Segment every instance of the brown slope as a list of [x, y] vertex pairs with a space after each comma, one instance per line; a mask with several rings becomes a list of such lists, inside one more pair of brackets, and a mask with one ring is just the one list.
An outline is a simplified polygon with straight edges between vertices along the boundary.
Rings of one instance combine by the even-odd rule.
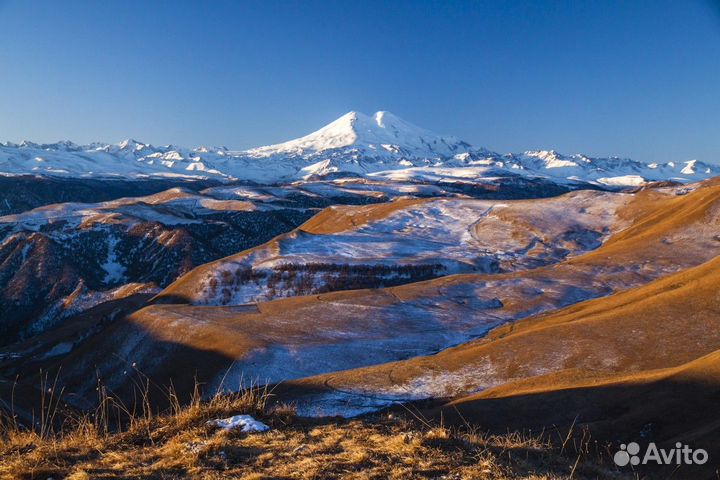
[[[650, 442], [656, 443], [659, 448], [673, 449], [678, 442], [694, 449], [703, 448], [709, 453], [709, 461], [704, 465], [649, 465], [636, 468], [642, 478], [716, 478], [720, 461], [720, 422], [717, 417], [717, 406], [720, 399], [720, 349], [687, 363], [671, 368], [622, 375], [595, 381], [590, 380], [580, 381], [565, 378], [561, 375], [550, 375], [524, 386], [520, 383], [457, 399], [426, 414], [442, 416], [445, 421], [461, 423], [471, 422], [493, 430], [505, 432], [514, 429], [544, 431], [559, 443], [565, 440], [566, 432], [573, 429], [577, 438], [588, 432], [593, 441], [614, 443], [608, 451], [616, 451], [619, 443], [638, 442], [643, 453]], [[631, 471], [628, 466], [620, 471]]]
[[297, 229], [305, 232], [318, 235], [336, 233], [359, 228], [371, 222], [380, 220], [397, 211], [430, 201], [432, 199], [406, 198], [400, 198], [395, 201], [384, 203], [361, 206], [335, 206], [326, 208], [303, 224]]
[[720, 422], [714, 418], [713, 408], [708, 408], [720, 399], [720, 349], [694, 360], [674, 367], [594, 378], [577, 379], [567, 371], [510, 383], [475, 394], [459, 397], [445, 404], [439, 409], [448, 419], [460, 421], [461, 417], [494, 428], [529, 428], [537, 430], [553, 425], [567, 425], [573, 422], [592, 427], [597, 434], [607, 439], [616, 434], [629, 439], [639, 436], [644, 427], [653, 424], [653, 428], [646, 428], [644, 434], [656, 440], [669, 442], [698, 440], [712, 433], [716, 443], [720, 444]]
[[[463, 354], [485, 356], [501, 349], [520, 355], [513, 361], [517, 363], [532, 360], [536, 367], [544, 363], [539, 359], [543, 352], [551, 352], [555, 358], [562, 353], [564, 367], [579, 375], [643, 371], [680, 365], [720, 348], [720, 258], [716, 258], [702, 265], [608, 297], [581, 303], [550, 314], [543, 315], [500, 328], [493, 332], [483, 346], [470, 346]], [[525, 376], [514, 368], [514, 376]]]

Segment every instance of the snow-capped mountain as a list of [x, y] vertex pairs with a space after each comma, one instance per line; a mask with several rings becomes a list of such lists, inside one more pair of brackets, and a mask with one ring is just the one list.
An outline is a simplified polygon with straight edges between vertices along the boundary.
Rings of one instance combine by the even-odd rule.
[[301, 156], [317, 154], [330, 150], [345, 149], [348, 154], [360, 154], [364, 157], [388, 158], [393, 159], [400, 155], [410, 158], [436, 158], [449, 157], [459, 152], [465, 152], [472, 146], [454, 137], [438, 135], [409, 123], [389, 112], [379, 111], [371, 117], [354, 111], [346, 114], [321, 129], [306, 136], [280, 144], [252, 149], [246, 153], [254, 156], [265, 157], [280, 155], [296, 155]]
[[489, 181], [496, 177], [519, 176], [546, 178], [557, 183], [590, 183], [611, 186], [639, 185], [648, 181], [672, 180], [682, 182], [696, 181], [720, 174], [720, 168], [693, 160], [678, 163], [650, 164], [615, 157], [593, 158], [581, 154], [565, 156], [553, 151], [530, 151], [520, 154], [501, 154], [473, 146], [452, 136], [439, 135], [410, 123], [388, 112], [380, 111], [371, 116], [351, 111], [324, 127], [306, 136], [280, 144], [260, 147], [244, 151], [230, 151], [223, 147], [202, 147], [191, 149], [171, 145], [159, 147], [129, 139], [117, 144], [99, 144], [79, 145], [66, 141], [50, 144], [38, 144], [30, 142], [0, 144], [0, 174], [12, 175], [25, 174], [72, 177], [114, 177], [127, 178], [170, 177], [236, 179], [268, 184], [320, 177], [345, 175], [379, 177], [388, 180], [411, 180], [465, 182]]

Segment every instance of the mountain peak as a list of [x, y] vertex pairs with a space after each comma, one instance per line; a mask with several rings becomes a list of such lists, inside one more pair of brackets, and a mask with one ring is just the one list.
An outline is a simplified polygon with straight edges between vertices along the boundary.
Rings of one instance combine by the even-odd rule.
[[131, 138], [129, 138], [122, 141], [117, 145], [120, 149], [125, 150], [134, 150], [142, 148], [147, 145]]
[[328, 150], [342, 148], [353, 148], [373, 157], [384, 156], [390, 153], [397, 154], [398, 152], [413, 157], [433, 158], [454, 154], [469, 147], [469, 145], [453, 137], [440, 135], [412, 124], [387, 111], [379, 111], [370, 116], [358, 111], [350, 111], [318, 130], [303, 137], [279, 144], [256, 148], [246, 152], [254, 156], [270, 156], [280, 154], [290, 154], [301, 155], [319, 153]]

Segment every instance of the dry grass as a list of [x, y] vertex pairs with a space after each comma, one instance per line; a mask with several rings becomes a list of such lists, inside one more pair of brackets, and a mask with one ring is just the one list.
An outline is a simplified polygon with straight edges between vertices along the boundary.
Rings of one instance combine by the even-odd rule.
[[[147, 404], [131, 412], [100, 389], [101, 401], [97, 411], [58, 423], [54, 417], [59, 401], [49, 393], [42, 420], [30, 428], [20, 426], [10, 415], [0, 421], [0, 478], [15, 479], [191, 478], [300, 479], [348, 478], [352, 479], [389, 478], [506, 479], [606, 478], [610, 472], [598, 463], [602, 455], [590, 454], [586, 446], [573, 449], [555, 446], [540, 437], [511, 434], [496, 436], [484, 434], [475, 428], [449, 429], [413, 415], [384, 414], [362, 419], [309, 420], [297, 418], [291, 406], [267, 403], [272, 394], [265, 389], [250, 388], [238, 393], [219, 395], [203, 403], [197, 395], [187, 406], [172, 400], [170, 410], [161, 414], [153, 413]], [[236, 431], [219, 430], [207, 424], [208, 420], [241, 413], [250, 414], [270, 425], [269, 432], [247, 434]], [[112, 419], [116, 417], [124, 419], [120, 429]]]
[[335, 206], [324, 209], [299, 227], [298, 230], [317, 235], [323, 235], [332, 234], [359, 228], [371, 222], [383, 219], [397, 211], [429, 202], [428, 198], [399, 198], [389, 202], [358, 206]]

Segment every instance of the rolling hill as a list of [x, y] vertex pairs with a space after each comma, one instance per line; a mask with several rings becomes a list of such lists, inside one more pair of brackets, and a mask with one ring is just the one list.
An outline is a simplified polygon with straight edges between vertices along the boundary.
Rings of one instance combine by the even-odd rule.
[[[460, 274], [388, 288], [344, 291], [279, 299], [244, 305], [205, 305], [156, 303], [120, 316], [104, 324], [97, 334], [72, 343], [61, 356], [47, 354], [97, 321], [82, 315], [69, 320], [62, 336], [53, 330], [11, 350], [17, 359], [6, 367], [6, 371], [30, 377], [40, 368], [62, 367], [64, 382], [79, 404], [91, 401], [97, 380], [90, 371], [118, 393], [132, 386], [131, 373], [142, 372], [159, 385], [172, 381], [181, 392], [191, 389], [194, 377], [205, 383], [208, 392], [220, 387], [234, 389], [242, 381], [278, 382], [321, 374], [325, 375], [296, 384], [305, 393], [296, 397], [301, 412], [308, 414], [359, 413], [400, 401], [460, 395], [551, 372], [564, 362], [585, 357], [583, 341], [576, 352], [562, 349], [564, 336], [550, 333], [548, 341], [559, 342], [537, 358], [514, 356], [510, 347], [495, 352], [507, 365], [474, 364], [474, 349], [491, 345], [495, 335], [466, 344], [505, 323], [520, 332], [524, 323], [510, 323], [527, 317], [529, 324], [540, 314], [595, 298], [614, 299], [617, 293], [661, 279], [707, 262], [720, 252], [715, 211], [720, 200], [720, 187], [713, 181], [687, 188], [642, 189], [618, 204], [606, 241], [589, 252], [557, 258], [555, 263], [505, 272]], [[347, 220], [306, 224], [308, 229], [325, 228], [327, 236], [339, 228], [373, 224], [374, 219], [362, 215], [356, 219], [350, 212], [368, 212], [367, 207], [339, 211]], [[501, 219], [518, 228], [504, 238], [527, 242], [527, 225], [520, 228], [524, 214], [537, 219], [522, 200]], [[611, 372], [624, 351], [612, 352], [606, 344], [598, 350], [596, 370]], [[593, 194], [573, 193], [552, 201], [567, 203], [558, 211], [569, 211], [570, 206]], [[534, 227], [547, 234], [566, 228], [555, 221]], [[386, 211], [377, 220], [391, 218], [396, 208], [376, 207]], [[517, 348], [529, 350], [540, 343], [528, 340]], [[507, 335], [508, 342], [529, 337]], [[453, 355], [468, 355], [460, 361], [453, 363]], [[319, 214], [336, 218], [338, 210]], [[492, 241], [502, 238], [496, 229]], [[660, 362], [654, 368], [669, 366]]]

